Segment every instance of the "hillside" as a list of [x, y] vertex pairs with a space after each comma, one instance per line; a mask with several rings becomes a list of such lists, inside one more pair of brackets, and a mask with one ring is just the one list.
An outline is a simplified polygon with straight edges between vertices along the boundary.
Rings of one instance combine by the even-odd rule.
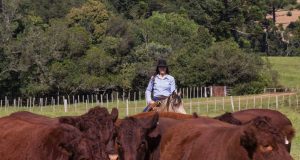
[[299, 87], [300, 85], [300, 57], [268, 57], [269, 60], [272, 65], [273, 69], [274, 69], [277, 71], [278, 71], [280, 78], [279, 76], [279, 81], [281, 85], [288, 87]]

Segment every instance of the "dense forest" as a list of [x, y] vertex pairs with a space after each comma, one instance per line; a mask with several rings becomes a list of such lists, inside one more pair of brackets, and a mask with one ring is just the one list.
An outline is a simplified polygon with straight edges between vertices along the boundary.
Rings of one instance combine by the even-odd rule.
[[[273, 71], [269, 63], [259, 56], [270, 56], [282, 55], [295, 56], [300, 55], [300, 21], [291, 24], [286, 28], [275, 25], [276, 18], [274, 13], [278, 10], [290, 6], [296, 6], [296, 0], [185, 0], [0, 0], [0, 96], [38, 96], [87, 93], [109, 90], [125, 90], [144, 89], [154, 71], [156, 60], [162, 58], [167, 59], [172, 74], [176, 79], [178, 87], [190, 86], [225, 85], [233, 87], [235, 93], [251, 93], [260, 92], [263, 87], [277, 85], [277, 73]], [[266, 15], [273, 15], [272, 19], [267, 19]]]

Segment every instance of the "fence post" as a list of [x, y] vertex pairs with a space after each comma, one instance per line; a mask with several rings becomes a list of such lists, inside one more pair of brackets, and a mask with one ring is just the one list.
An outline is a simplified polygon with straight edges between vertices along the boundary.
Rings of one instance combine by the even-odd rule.
[[223, 111], [225, 111], [225, 97], [222, 98], [223, 103], [223, 107], [222, 105], [223, 108]]
[[75, 98], [73, 94], [72, 99], [73, 107], [75, 107]]
[[7, 100], [7, 96], [5, 96], [5, 103], [4, 101], [5, 105], [5, 111], [7, 111], [7, 108], [9, 104], [10, 103], [6, 101], [9, 101]]
[[285, 95], [283, 95], [283, 108], [285, 104]]
[[230, 96], [231, 100], [232, 113], [233, 112], [235, 111], [234, 105], [233, 96]]
[[74, 104], [74, 111], [77, 112], [77, 101], [75, 99]]
[[185, 90], [186, 89], [182, 88], [182, 96], [183, 100], [185, 96]]
[[109, 99], [108, 98], [108, 94], [106, 94], [106, 108], [108, 108]]
[[187, 94], [186, 98], [189, 99], [189, 88], [187, 86], [186, 91], [186, 96]]
[[32, 97], [30, 97], [29, 100], [29, 109], [31, 109], [32, 103]]
[[200, 87], [200, 96], [202, 99], [203, 95], [202, 91], [203, 91], [202, 87]]
[[48, 102], [48, 98], [46, 96], [45, 101], [45, 107], [48, 105], [47, 100]]
[[98, 94], [95, 95], [96, 101], [96, 105], [99, 106], [100, 104], [99, 103]]
[[199, 96], [199, 87], [197, 87], [196, 92], [196, 97], [198, 100]]
[[53, 113], [54, 111], [54, 106], [55, 104], [54, 99], [55, 98], [51, 97], [51, 103]]
[[117, 104], [117, 109], [119, 109], [119, 92], [117, 92], [117, 98], [116, 96]]
[[15, 111], [16, 105], [16, 99], [13, 99], [13, 107]]
[[94, 107], [94, 97], [93, 99], [94, 95], [92, 93], [91, 97], [92, 107]]
[[64, 112], [68, 112], [68, 100], [66, 99], [64, 99]]
[[215, 113], [217, 110], [217, 102], [216, 98], [214, 98], [215, 102]]
[[103, 94], [101, 94], [100, 97], [101, 103], [102, 108], [103, 106]]
[[80, 96], [78, 94], [77, 98], [77, 102], [79, 105], [80, 101]]
[[18, 97], [17, 104], [17, 108], [21, 107], [20, 106], [20, 97]]
[[55, 104], [55, 99], [53, 97], [53, 112], [55, 112], [55, 106], [56, 102]]
[[90, 104], [90, 96], [89, 95], [85, 96], [87, 97], [87, 103], [89, 107]]
[[33, 97], [33, 110], [35, 106], [35, 97]]
[[204, 87], [204, 97], [207, 97], [207, 89], [208, 88]]
[[68, 100], [68, 105], [72, 104], [70, 102], [70, 96], [69, 95], [67, 96]]

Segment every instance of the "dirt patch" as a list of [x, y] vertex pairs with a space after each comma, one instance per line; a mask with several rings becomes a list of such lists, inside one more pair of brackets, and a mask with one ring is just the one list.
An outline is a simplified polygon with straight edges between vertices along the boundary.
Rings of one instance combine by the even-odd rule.
[[[287, 15], [289, 11], [277, 11], [276, 14], [276, 24], [278, 25], [282, 24], [285, 29], [291, 22], [294, 22], [298, 20], [300, 15], [300, 10], [294, 10], [289, 12], [293, 13], [292, 14], [292, 16], [287, 16]], [[272, 19], [272, 15], [268, 15], [267, 17], [268, 19]], [[300, 3], [300, 0], [299, 1]]]

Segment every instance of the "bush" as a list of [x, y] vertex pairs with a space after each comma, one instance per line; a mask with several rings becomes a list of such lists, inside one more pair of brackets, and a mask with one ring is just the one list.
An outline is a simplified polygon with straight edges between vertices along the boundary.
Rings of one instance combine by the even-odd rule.
[[288, 11], [287, 14], [287, 16], [292, 16], [292, 12], [290, 11]]
[[235, 86], [234, 87], [231, 94], [234, 95], [239, 95], [254, 94], [258, 94], [263, 92], [265, 85], [263, 82], [259, 82], [255, 81], [254, 82], [239, 84]]

